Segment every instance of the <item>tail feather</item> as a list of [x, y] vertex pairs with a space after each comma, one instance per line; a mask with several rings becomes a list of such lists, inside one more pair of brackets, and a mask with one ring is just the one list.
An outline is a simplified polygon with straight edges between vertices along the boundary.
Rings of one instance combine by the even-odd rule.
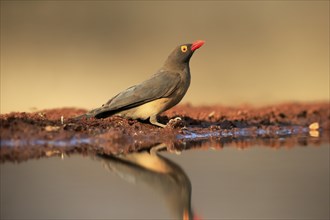
[[82, 119], [87, 118], [85, 119], [92, 118], [104, 118], [112, 115], [113, 113], [107, 109], [108, 108], [102, 106], [102, 107], [94, 109], [84, 114], [80, 115], [74, 118], [77, 119]]
[[91, 113], [89, 112], [86, 113], [75, 117], [73, 118], [78, 120], [82, 119], [85, 119], [86, 117], [86, 119], [94, 117], [94, 115], [88, 113]]

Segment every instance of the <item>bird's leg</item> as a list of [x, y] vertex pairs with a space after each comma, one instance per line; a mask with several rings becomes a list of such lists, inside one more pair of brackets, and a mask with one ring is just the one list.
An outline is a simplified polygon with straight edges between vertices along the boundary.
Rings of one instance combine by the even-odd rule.
[[157, 120], [157, 116], [155, 115], [151, 116], [150, 116], [149, 120], [151, 124], [158, 126], [163, 128], [167, 126], [163, 124], [158, 122]]
[[149, 153], [154, 156], [156, 155], [157, 157], [157, 152], [158, 152], [163, 149], [167, 147], [164, 143], [159, 143], [161, 144], [157, 144], [157, 145], [152, 147], [149, 152], [151, 152]]

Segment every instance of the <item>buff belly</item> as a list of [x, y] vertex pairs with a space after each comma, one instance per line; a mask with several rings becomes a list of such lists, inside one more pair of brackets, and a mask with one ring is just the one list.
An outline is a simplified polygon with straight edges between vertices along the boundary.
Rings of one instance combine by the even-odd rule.
[[136, 107], [134, 108], [122, 111], [116, 114], [122, 117], [130, 118], [135, 119], [140, 119], [145, 120], [149, 118], [151, 116], [157, 115], [162, 112], [165, 111], [171, 107], [171, 103], [169, 98], [161, 98], [156, 100], [155, 100]]

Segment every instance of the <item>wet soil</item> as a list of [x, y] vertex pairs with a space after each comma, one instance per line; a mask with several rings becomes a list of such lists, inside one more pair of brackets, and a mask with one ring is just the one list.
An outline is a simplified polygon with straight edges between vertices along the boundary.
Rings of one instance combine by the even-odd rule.
[[260, 107], [255, 107], [247, 105], [232, 107], [216, 105], [212, 106], [194, 106], [189, 104], [176, 106], [159, 116], [159, 121], [165, 124], [169, 121], [167, 128], [160, 128], [145, 122], [113, 116], [105, 119], [86, 119], [76, 120], [75, 117], [86, 112], [86, 109], [66, 108], [50, 109], [31, 113], [15, 112], [0, 115], [1, 143], [0, 161], [20, 161], [32, 158], [65, 154], [95, 152], [93, 153], [118, 154], [139, 151], [161, 143], [165, 144], [169, 150], [181, 150], [189, 148], [210, 148], [221, 148], [226, 145], [236, 146], [242, 148], [258, 145], [274, 147], [293, 146], [318, 145], [324, 141], [329, 142], [330, 121], [329, 102], [320, 102], [318, 103], [289, 103]]

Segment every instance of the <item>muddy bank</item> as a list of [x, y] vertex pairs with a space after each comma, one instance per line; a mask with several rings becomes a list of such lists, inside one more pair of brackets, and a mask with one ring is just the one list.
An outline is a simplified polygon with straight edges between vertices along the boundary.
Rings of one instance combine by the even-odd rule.
[[104, 119], [83, 119], [78, 121], [72, 118], [87, 111], [83, 109], [67, 108], [45, 110], [31, 113], [17, 112], [0, 115], [1, 141], [1, 161], [12, 160], [21, 160], [74, 152], [86, 153], [90, 151], [109, 154], [117, 154], [138, 151], [160, 143], [166, 144], [169, 149], [205, 148], [210, 147], [220, 148], [226, 145], [236, 146], [242, 148], [256, 145], [261, 145], [273, 147], [302, 145], [316, 145], [329, 140], [330, 120], [329, 105], [328, 101], [320, 103], [289, 103], [256, 108], [251, 106], [246, 106], [231, 107], [218, 105], [214, 106], [202, 106], [180, 105], [164, 113], [159, 117], [159, 121], [163, 123], [170, 121], [166, 128], [158, 128], [146, 122], [122, 118], [115, 116]]

